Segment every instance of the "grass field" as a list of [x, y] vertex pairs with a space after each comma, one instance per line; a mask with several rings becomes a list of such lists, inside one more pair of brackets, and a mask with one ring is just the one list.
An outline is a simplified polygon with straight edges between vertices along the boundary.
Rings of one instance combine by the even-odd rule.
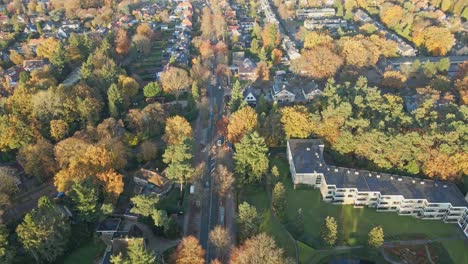
[[[299, 259], [301, 263], [320, 263], [328, 259], [338, 256], [365, 258], [369, 254], [375, 262], [383, 260], [378, 252], [367, 248], [347, 250], [338, 252], [319, 251], [315, 250], [323, 247], [320, 242], [320, 230], [326, 216], [333, 216], [337, 220], [339, 237], [337, 244], [348, 246], [366, 246], [368, 231], [375, 226], [383, 226], [386, 241], [411, 239], [453, 237], [459, 235], [458, 225], [446, 224], [441, 221], [427, 221], [407, 216], [400, 216], [395, 213], [379, 213], [370, 208], [355, 208], [349, 205], [335, 205], [323, 202], [319, 191], [305, 187], [293, 188], [289, 175], [288, 163], [283, 159], [275, 157], [271, 162], [278, 167], [280, 172], [280, 179], [286, 187], [287, 207], [287, 215], [290, 222], [297, 213], [298, 209], [302, 208], [305, 223], [304, 234], [294, 238], [298, 240]], [[241, 199], [246, 200], [263, 213], [262, 230], [274, 236], [279, 246], [284, 247], [289, 256], [294, 249], [290, 249], [290, 240], [282, 229], [279, 222], [270, 216], [268, 196], [262, 185], [241, 191]], [[443, 243], [454, 263], [468, 263], [468, 249], [462, 240], [448, 240]]]
[[100, 240], [97, 242], [90, 240], [88, 243], [77, 249], [70, 254], [65, 258], [63, 263], [66, 264], [77, 264], [90, 263], [94, 263], [94, 260], [99, 259], [105, 248], [105, 244]]

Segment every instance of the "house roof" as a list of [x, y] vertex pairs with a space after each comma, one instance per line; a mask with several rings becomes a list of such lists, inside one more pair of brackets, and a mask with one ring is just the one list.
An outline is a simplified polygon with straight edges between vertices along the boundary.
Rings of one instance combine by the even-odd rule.
[[187, 26], [192, 26], [192, 22], [186, 18], [181, 22], [182, 25]]
[[290, 139], [288, 143], [296, 173], [323, 173], [327, 184], [334, 185], [338, 188], [356, 188], [360, 191], [379, 192], [383, 195], [401, 195], [408, 199], [425, 199], [431, 203], [450, 203], [454, 206], [468, 206], [468, 202], [464, 198], [462, 194], [454, 184], [449, 182], [438, 181], [381, 173], [355, 169], [331, 166], [326, 164], [323, 157], [323, 150], [324, 146], [322, 141], [315, 139]]
[[120, 218], [108, 218], [106, 219], [100, 223], [97, 229], [97, 232], [116, 232], [120, 226], [121, 220]]

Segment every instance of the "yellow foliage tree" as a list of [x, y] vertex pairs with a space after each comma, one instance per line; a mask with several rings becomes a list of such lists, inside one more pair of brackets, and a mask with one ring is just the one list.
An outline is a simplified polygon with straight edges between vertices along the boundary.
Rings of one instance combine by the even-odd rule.
[[312, 131], [312, 122], [310, 114], [305, 106], [293, 106], [291, 107], [285, 107], [281, 109], [281, 122], [287, 139], [294, 138], [308, 138]]
[[96, 176], [103, 188], [104, 193], [107, 199], [112, 202], [116, 201], [116, 200], [123, 191], [124, 187], [123, 176], [112, 169], [109, 170], [105, 172], [96, 174]]
[[185, 138], [191, 138], [192, 136], [192, 129], [190, 125], [187, 120], [183, 117], [179, 116], [175, 116], [167, 119], [166, 122], [165, 133], [163, 137], [163, 139], [167, 144], [172, 145], [179, 144], [183, 142]]
[[254, 109], [248, 106], [246, 106], [233, 113], [230, 117], [227, 129], [228, 129], [228, 138], [231, 142], [235, 143], [239, 142], [242, 137], [250, 131], [254, 130], [257, 125], [257, 115]]
[[449, 29], [435, 26], [432, 26], [417, 32], [413, 32], [413, 39], [414, 43], [418, 46], [425, 46], [429, 52], [436, 56], [442, 56], [446, 54], [452, 47], [455, 43], [455, 36], [451, 33]]

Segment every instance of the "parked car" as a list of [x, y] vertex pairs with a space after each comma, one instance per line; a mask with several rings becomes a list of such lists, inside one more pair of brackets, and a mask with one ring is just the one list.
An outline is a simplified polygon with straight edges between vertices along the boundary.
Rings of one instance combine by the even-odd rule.
[[224, 142], [224, 138], [223, 137], [219, 137], [216, 144], [219, 148], [220, 147], [222, 146]]

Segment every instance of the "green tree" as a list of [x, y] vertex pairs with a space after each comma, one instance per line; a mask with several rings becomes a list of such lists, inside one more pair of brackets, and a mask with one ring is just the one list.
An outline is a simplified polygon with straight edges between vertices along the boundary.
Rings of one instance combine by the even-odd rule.
[[268, 149], [263, 138], [259, 136], [257, 132], [253, 132], [246, 135], [242, 138], [240, 142], [236, 144], [236, 151], [234, 155], [235, 166], [235, 170], [238, 175], [243, 176], [243, 179], [239, 181], [244, 184], [248, 183], [257, 182], [261, 180], [263, 175], [267, 172], [269, 166], [269, 162], [267, 156]]
[[18, 239], [28, 253], [39, 263], [44, 261], [47, 262], [53, 262], [66, 251], [70, 233], [70, 223], [65, 217], [64, 213], [55, 205], [52, 202], [49, 198], [44, 196], [39, 199], [37, 208], [33, 210], [25, 216], [22, 223], [17, 227], [16, 232], [18, 236]]
[[260, 45], [258, 40], [256, 39], [258, 38], [253, 38], [251, 44], [250, 48], [250, 52], [254, 54], [258, 54], [260, 50]]
[[286, 192], [283, 183], [279, 182], [275, 184], [275, 186], [272, 193], [272, 206], [274, 211], [281, 220], [284, 221], [286, 220], [286, 205], [287, 207], [286, 200]]
[[138, 214], [147, 217], [151, 217], [156, 227], [163, 227], [165, 231], [168, 227], [169, 218], [168, 217], [166, 211], [157, 209], [157, 205], [159, 201], [159, 197], [155, 194], [149, 194], [147, 195], [138, 195], [130, 199], [134, 205], [134, 206], [131, 210], [132, 213]]
[[162, 89], [158, 83], [156, 82], [151, 82], [144, 86], [143, 91], [145, 97], [150, 98], [158, 96], [162, 93]]
[[156, 263], [154, 254], [146, 250], [145, 247], [144, 240], [142, 239], [134, 239], [133, 241], [129, 243], [128, 252], [128, 258], [125, 263], [132, 264], [147, 264]]
[[8, 230], [5, 225], [1, 224], [0, 225], [0, 263], [4, 264], [8, 264], [12, 263], [14, 256], [14, 250], [9, 244], [9, 235]]
[[193, 98], [195, 101], [199, 101], [200, 97], [199, 89], [196, 81], [194, 81], [192, 82], [192, 86], [191, 90]]
[[447, 72], [449, 70], [450, 66], [450, 59], [448, 58], [442, 58], [437, 64], [437, 70], [440, 72]]
[[120, 117], [120, 114], [123, 109], [123, 99], [121, 93], [118, 88], [116, 84], [112, 84], [109, 88], [107, 92], [108, 97], [108, 101], [109, 113], [111, 117], [118, 118]]
[[336, 243], [337, 237], [337, 229], [338, 229], [336, 221], [334, 217], [327, 216], [325, 219], [324, 224], [322, 227], [321, 234], [322, 239], [324, 243], [328, 246], [332, 246]]
[[89, 179], [83, 182], [75, 181], [71, 188], [70, 197], [75, 205], [78, 212], [79, 218], [83, 221], [91, 223], [97, 219], [98, 213], [98, 201], [99, 197], [98, 194], [98, 190], [91, 180]]
[[232, 89], [231, 95], [231, 99], [229, 102], [230, 111], [233, 113], [234, 112], [238, 110], [243, 104], [244, 103], [245, 105], [244, 99], [242, 94], [242, 90], [243, 90], [240, 83], [238, 79], [236, 79], [233, 84]]
[[239, 205], [238, 212], [237, 221], [239, 225], [239, 232], [240, 240], [243, 241], [252, 236], [256, 235], [259, 231], [260, 219], [256, 208], [245, 201]]
[[173, 145], [169, 145], [163, 155], [163, 160], [168, 166], [166, 169], [166, 176], [170, 179], [177, 181], [180, 185], [180, 189], [182, 192], [183, 185], [186, 181], [192, 177], [194, 170], [191, 164], [191, 161], [193, 157], [192, 150], [192, 146], [190, 141], [187, 139], [180, 144]]
[[368, 234], [368, 242], [369, 246], [376, 248], [380, 248], [383, 245], [384, 241], [384, 234], [383, 230], [381, 226], [378, 226], [371, 229]]

